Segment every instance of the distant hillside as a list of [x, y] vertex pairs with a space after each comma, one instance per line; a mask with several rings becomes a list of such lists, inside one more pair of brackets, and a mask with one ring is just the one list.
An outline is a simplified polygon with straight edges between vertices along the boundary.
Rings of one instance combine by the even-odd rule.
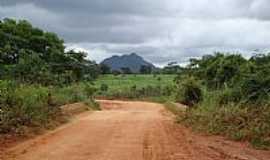
[[141, 66], [151, 66], [154, 70], [155, 66], [154, 65], [146, 61], [141, 57], [135, 53], [132, 53], [132, 54], [120, 56], [113, 56], [104, 60], [101, 64], [104, 64], [110, 67], [112, 71], [117, 70], [117, 71], [121, 71], [121, 68], [128, 68], [134, 73], [138, 73], [140, 70]]

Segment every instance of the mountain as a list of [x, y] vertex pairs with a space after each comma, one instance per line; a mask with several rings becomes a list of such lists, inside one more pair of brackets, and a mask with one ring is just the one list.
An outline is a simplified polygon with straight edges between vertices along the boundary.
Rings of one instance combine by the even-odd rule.
[[150, 66], [152, 69], [157, 68], [154, 65], [149, 62], [146, 61], [140, 56], [135, 53], [132, 53], [128, 55], [118, 56], [113, 56], [109, 58], [108, 58], [101, 62], [101, 64], [104, 64], [110, 67], [112, 71], [121, 71], [121, 68], [128, 68], [134, 73], [138, 73], [140, 70], [141, 66]]

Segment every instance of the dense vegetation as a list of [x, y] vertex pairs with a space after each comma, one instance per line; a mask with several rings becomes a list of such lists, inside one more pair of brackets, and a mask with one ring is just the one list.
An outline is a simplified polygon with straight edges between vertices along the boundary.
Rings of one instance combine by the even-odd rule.
[[[177, 109], [177, 114], [180, 114], [180, 121], [196, 130], [207, 132], [213, 134], [223, 135], [235, 140], [248, 141], [254, 146], [260, 148], [269, 148], [270, 144], [270, 71], [270, 54], [257, 54], [248, 59], [244, 58], [239, 54], [232, 54], [216, 53], [212, 55], [206, 55], [197, 59], [191, 59], [189, 64], [185, 67], [181, 67], [174, 63], [169, 64], [161, 70], [151, 75], [126, 75], [120, 74], [102, 76], [95, 83], [95, 87], [99, 90], [96, 95], [111, 98], [118, 98], [141, 99], [152, 97], [161, 101], [176, 101], [188, 105], [190, 109], [183, 115]], [[167, 73], [167, 75], [161, 74], [162, 73]], [[170, 109], [173, 110], [172, 108], [170, 104]]]
[[200, 59], [191, 59], [189, 64], [176, 79], [178, 86], [177, 101], [187, 104], [191, 107], [184, 119], [184, 122], [189, 125], [193, 126], [194, 129], [206, 131], [210, 133], [224, 135], [237, 140], [248, 140], [255, 146], [264, 148], [270, 145], [270, 99], [269, 95], [270, 91], [270, 55], [261, 54], [255, 55], [249, 59], [245, 59], [241, 55], [235, 54], [229, 54], [215, 53], [217, 54], [204, 56]]
[[64, 41], [55, 34], [54, 33], [46, 32], [34, 27], [26, 21], [17, 21], [10, 19], [5, 19], [0, 22], [0, 65], [1, 69], [0, 74], [0, 78], [3, 79], [13, 80], [25, 83], [36, 83], [44, 85], [69, 84], [76, 81], [92, 79], [96, 77], [98, 72], [96, 67], [97, 65], [93, 62], [85, 59], [87, 53], [81, 52], [76, 52], [72, 50], [68, 51], [65, 51]]
[[[227, 54], [219, 53], [204, 56], [198, 59], [191, 59], [189, 64], [185, 67], [181, 67], [173, 62], [162, 69], [153, 70], [145, 65], [139, 69], [140, 74], [133, 74], [129, 68], [121, 68], [121, 71], [115, 72], [104, 64], [98, 65], [94, 62], [86, 59], [86, 52], [66, 51], [64, 41], [55, 34], [33, 27], [28, 21], [17, 21], [10, 19], [4, 19], [0, 24], [0, 133], [22, 133], [26, 127], [50, 127], [52, 122], [59, 121], [59, 117], [63, 117], [62, 113], [58, 106], [69, 103], [84, 101], [88, 104], [93, 105], [93, 96], [109, 98], [124, 98], [135, 99], [156, 98], [150, 100], [169, 101], [176, 101], [188, 105], [188, 110], [181, 119], [183, 123], [197, 130], [201, 130], [213, 134], [224, 135], [236, 140], [247, 140], [257, 147], [266, 148], [270, 147], [270, 54], [257, 54], [248, 59], [243, 58], [240, 54]], [[103, 75], [98, 78], [99, 74]]]
[[57, 106], [64, 104], [86, 100], [94, 94], [94, 88], [88, 82], [97, 78], [99, 71], [98, 65], [94, 62], [86, 59], [86, 53], [82, 52], [77, 52], [73, 50], [65, 51], [64, 41], [55, 34], [50, 32], [46, 32], [38, 28], [33, 27], [29, 22], [23, 20], [17, 21], [10, 19], [5, 19], [0, 22], [0, 133], [13, 132], [21, 132], [25, 127], [32, 126], [50, 126], [52, 120], [59, 119], [61, 112]]

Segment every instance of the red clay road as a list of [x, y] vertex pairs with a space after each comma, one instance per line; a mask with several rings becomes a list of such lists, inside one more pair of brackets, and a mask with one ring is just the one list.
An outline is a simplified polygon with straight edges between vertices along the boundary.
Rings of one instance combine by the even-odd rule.
[[174, 117], [160, 104], [141, 102], [107, 101], [100, 101], [103, 111], [83, 113], [70, 123], [56, 130], [20, 144], [10, 149], [6, 152], [4, 160], [270, 160], [270, 153], [267, 151], [260, 151], [252, 149], [245, 144], [228, 141], [220, 137], [207, 136], [192, 134], [189, 130], [174, 122]]

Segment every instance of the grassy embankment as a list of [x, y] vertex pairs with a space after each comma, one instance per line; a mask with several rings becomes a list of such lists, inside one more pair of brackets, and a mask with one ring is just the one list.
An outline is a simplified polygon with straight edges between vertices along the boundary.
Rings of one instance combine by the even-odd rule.
[[176, 100], [190, 106], [187, 112], [179, 112], [174, 105], [170, 104], [168, 109], [177, 114], [179, 122], [197, 131], [211, 134], [224, 136], [230, 139], [240, 141], [249, 141], [253, 147], [260, 149], [270, 149], [270, 103], [268, 95], [260, 94], [264, 91], [252, 92], [252, 96], [254, 93], [262, 95], [256, 101], [250, 100], [250, 96], [237, 87], [233, 88], [226, 87], [218, 89], [209, 89], [198, 80], [188, 77], [183, 77], [178, 84]]
[[182, 122], [188, 126], [190, 126], [195, 130], [200, 132], [204, 132], [209, 134], [220, 135], [227, 137], [230, 139], [238, 141], [248, 141], [254, 147], [260, 149], [270, 149], [270, 109], [269, 104], [254, 104], [230, 103], [223, 105], [220, 104], [220, 101], [226, 91], [222, 90], [220, 91], [213, 91], [215, 92], [204, 91], [204, 99], [197, 106], [189, 111], [186, 115], [180, 114], [180, 122]]
[[91, 85], [83, 84], [74, 84], [69, 86], [63, 87], [46, 87], [38, 85], [27, 85], [17, 84], [13, 82], [7, 81], [0, 81], [0, 134], [10, 133], [23, 134], [27, 132], [27, 130], [32, 129], [53, 128], [58, 125], [66, 121], [67, 115], [64, 115], [59, 107], [62, 105], [78, 102], [83, 102], [89, 106], [89, 109], [99, 109], [97, 104], [93, 100], [92, 96], [94, 91], [93, 87]]
[[265, 106], [245, 106], [238, 104], [233, 103], [226, 105], [219, 105], [220, 96], [223, 91], [217, 92], [210, 92], [204, 91], [204, 100], [192, 108], [187, 109], [186, 111], [180, 108], [175, 104], [171, 102], [165, 103], [166, 108], [174, 114], [177, 115], [176, 120], [179, 123], [183, 124], [188, 127], [190, 127], [193, 131], [206, 133], [210, 135], [220, 135], [236, 141], [248, 141], [255, 148], [260, 149], [264, 149], [268, 150], [270, 147], [270, 112], [269, 105], [265, 103]]

